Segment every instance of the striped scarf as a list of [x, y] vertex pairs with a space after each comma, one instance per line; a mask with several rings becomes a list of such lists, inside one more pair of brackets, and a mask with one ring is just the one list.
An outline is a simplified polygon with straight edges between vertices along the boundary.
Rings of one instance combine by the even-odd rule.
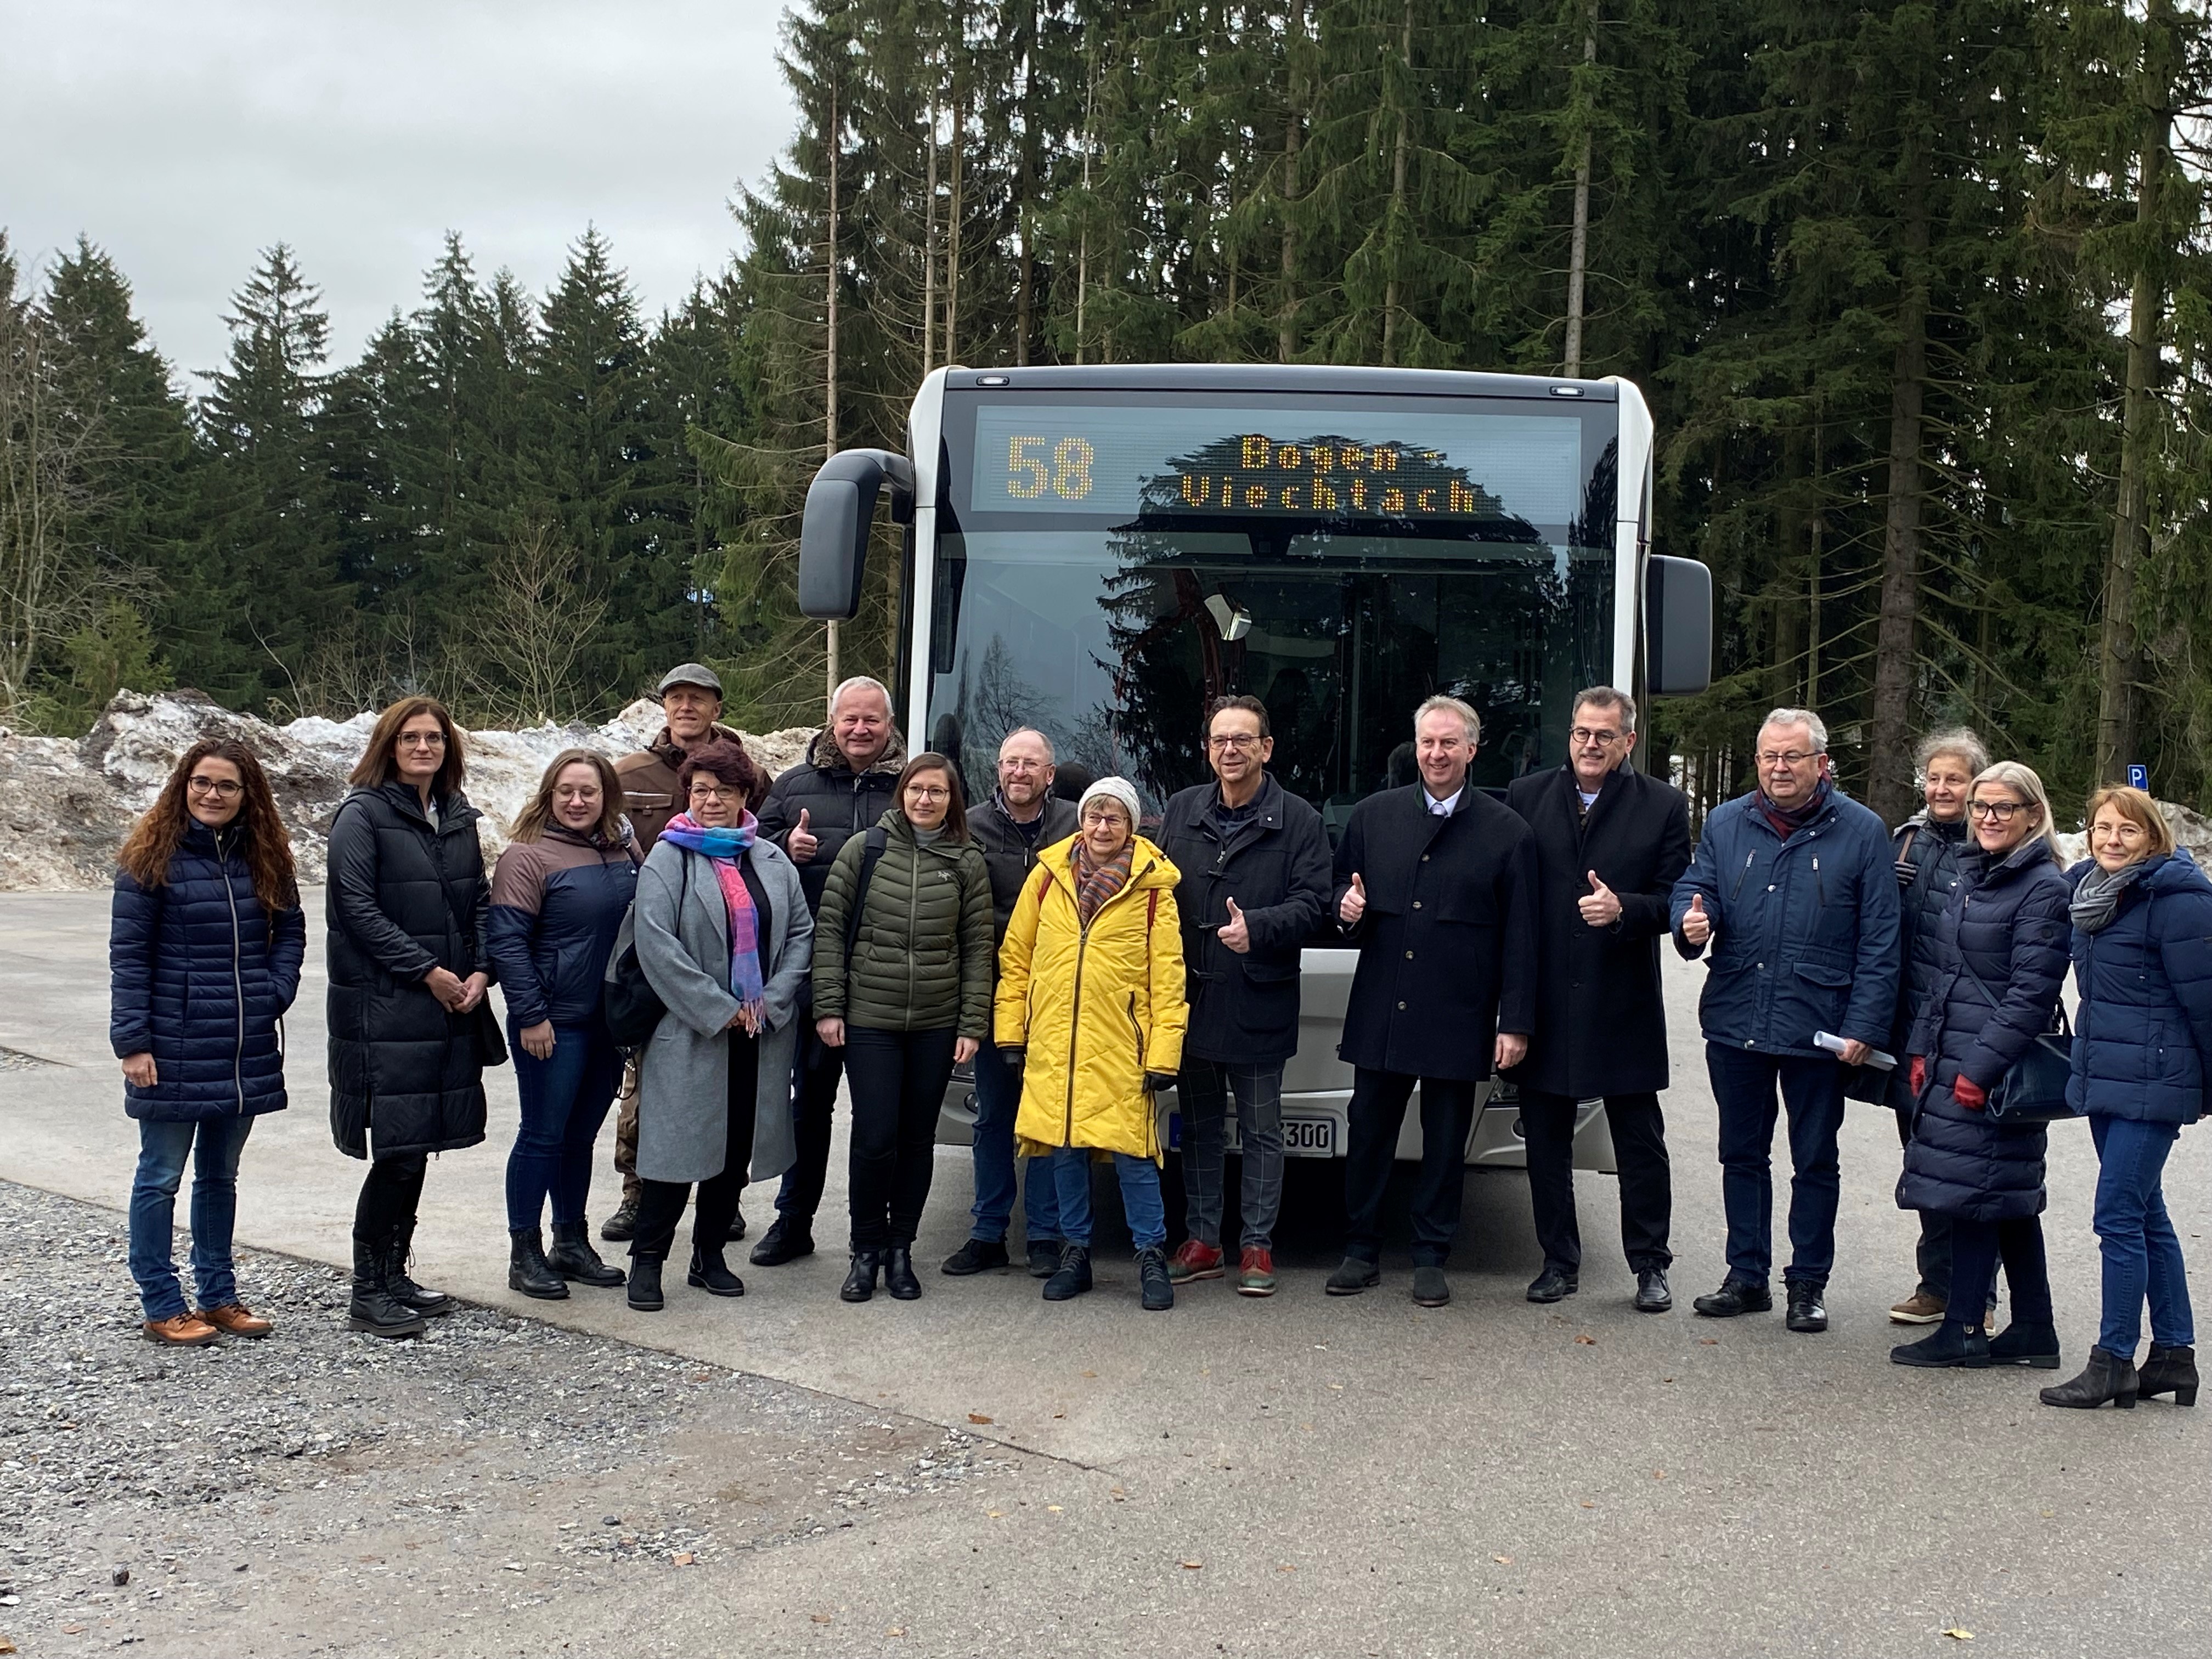
[[1119, 853], [1102, 865], [1091, 856], [1086, 842], [1078, 836], [1075, 847], [1076, 897], [1079, 922], [1086, 927], [1100, 908], [1127, 884], [1131, 873], [1134, 839], [1124, 844]]

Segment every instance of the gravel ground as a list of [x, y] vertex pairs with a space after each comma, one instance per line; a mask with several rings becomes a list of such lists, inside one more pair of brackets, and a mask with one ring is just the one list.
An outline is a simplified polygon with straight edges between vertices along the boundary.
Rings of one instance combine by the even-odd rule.
[[[392, 1342], [345, 1331], [346, 1280], [332, 1269], [255, 1251], [240, 1255], [241, 1297], [278, 1323], [272, 1338], [179, 1351], [144, 1342], [118, 1214], [0, 1182], [0, 1653], [73, 1653], [118, 1645], [174, 1654], [516, 1650], [499, 1621], [544, 1622], [525, 1610], [653, 1581], [673, 1601], [696, 1601], [747, 1557], [878, 1521], [1021, 1471], [1024, 1455], [963, 1432], [696, 1362], [471, 1307], [432, 1323], [424, 1339]], [[631, 1651], [661, 1650], [642, 1631]]]

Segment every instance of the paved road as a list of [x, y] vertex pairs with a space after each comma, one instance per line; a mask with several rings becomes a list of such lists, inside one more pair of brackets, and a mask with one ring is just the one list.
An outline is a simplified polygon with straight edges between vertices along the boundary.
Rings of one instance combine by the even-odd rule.
[[[421, 1645], [457, 1652], [521, 1651], [626, 1630], [648, 1650], [694, 1651], [726, 1640], [766, 1650], [1424, 1653], [1856, 1656], [1967, 1651], [1984, 1656], [2212, 1652], [2208, 1415], [2159, 1404], [2127, 1414], [2054, 1413], [2034, 1401], [2042, 1373], [1917, 1373], [1888, 1365], [1885, 1307], [1907, 1287], [1912, 1227], [1890, 1201], [1898, 1153], [1888, 1115], [1856, 1108], [1844, 1136], [1844, 1192], [1831, 1334], [1792, 1337], [1775, 1317], [1709, 1324], [1686, 1310], [1723, 1273], [1712, 1109], [1692, 1031], [1698, 969], [1671, 963], [1678, 1313], [1638, 1316], [1611, 1240], [1611, 1179], [1580, 1176], [1589, 1257], [1578, 1299], [1550, 1310], [1520, 1298], [1539, 1261], [1519, 1176], [1472, 1177], [1451, 1306], [1424, 1312], [1407, 1300], [1407, 1262], [1388, 1261], [1383, 1290], [1347, 1303], [1321, 1295], [1333, 1252], [1323, 1224], [1291, 1229], [1280, 1296], [1256, 1304], [1208, 1284], [1166, 1316], [1140, 1315], [1129, 1267], [1109, 1261], [1091, 1297], [1048, 1308], [1018, 1273], [956, 1283], [928, 1273], [920, 1304], [839, 1304], [840, 1255], [747, 1274], [748, 1297], [727, 1304], [678, 1288], [660, 1316], [632, 1316], [613, 1293], [534, 1304], [506, 1291], [499, 1179], [515, 1115], [510, 1073], [495, 1074], [489, 1143], [437, 1161], [426, 1189], [418, 1276], [474, 1300], [999, 1439], [1024, 1453], [1033, 1487], [1016, 1508], [980, 1498], [862, 1525], [716, 1573], [513, 1615], [499, 1638], [423, 1612]], [[134, 1155], [106, 1044], [105, 900], [94, 896], [0, 896], [0, 1045], [55, 1063], [0, 1069], [0, 1178], [119, 1206]], [[341, 1262], [360, 1167], [331, 1151], [320, 1103], [321, 979], [313, 973], [289, 1029], [296, 1108], [258, 1127], [245, 1162], [239, 1233], [254, 1245]], [[2097, 1305], [2088, 1137], [2073, 1124], [2056, 1131], [2049, 1231], [2069, 1365], [2087, 1350]], [[2167, 1182], [2177, 1223], [2198, 1261], [2212, 1217], [2212, 1131], [2185, 1136]], [[944, 1152], [919, 1256], [933, 1264], [965, 1234], [966, 1155]], [[772, 1194], [756, 1188], [745, 1207], [757, 1226]]]

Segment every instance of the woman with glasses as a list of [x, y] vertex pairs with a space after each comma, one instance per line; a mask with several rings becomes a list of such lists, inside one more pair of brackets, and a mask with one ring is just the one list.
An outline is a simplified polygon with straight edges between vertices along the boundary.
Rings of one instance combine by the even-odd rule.
[[872, 829], [844, 842], [828, 874], [817, 919], [811, 990], [817, 1034], [827, 1047], [843, 1049], [854, 1110], [849, 1172], [852, 1259], [840, 1295], [848, 1303], [870, 1300], [879, 1273], [892, 1297], [911, 1301], [921, 1294], [910, 1255], [932, 1180], [936, 1121], [953, 1066], [975, 1055], [990, 1016], [994, 932], [988, 866], [968, 831], [966, 805], [956, 771], [945, 756], [925, 752], [907, 763], [892, 793], [895, 804]]
[[[234, 739], [211, 739], [189, 747], [120, 851], [112, 903], [111, 1042], [123, 1068], [126, 1114], [140, 1126], [140, 1152], [129, 1209], [129, 1267], [141, 1294], [145, 1337], [167, 1345], [199, 1346], [228, 1335], [264, 1337], [272, 1323], [243, 1305], [236, 1286], [232, 1246], [239, 1158], [256, 1117], [287, 1106], [278, 1023], [297, 994], [306, 931], [288, 838], [264, 772], [252, 751]], [[190, 1213], [198, 1311], [186, 1304], [172, 1256], [174, 1203], [188, 1158], [196, 1165]]]
[[[1966, 811], [1974, 844], [1960, 860], [1957, 890], [1933, 931], [1934, 977], [1907, 1048], [1906, 1079], [1913, 1105], [1897, 1203], [1949, 1222], [1951, 1291], [1943, 1319], [1929, 1337], [1892, 1350], [1894, 1363], [1921, 1368], [2014, 1364], [2054, 1370], [2060, 1361], [2039, 1213], [2045, 1208], [2045, 1131], [2043, 1123], [2009, 1124], [1990, 1116], [1989, 1097], [2051, 1024], [2068, 964], [2067, 887], [2053, 843], [2047, 796], [2038, 775], [2025, 765], [2001, 762], [1974, 778]], [[2001, 1257], [2012, 1290], [2012, 1319], [2006, 1331], [1992, 1338], [1984, 1321]]]
[[343, 1152], [371, 1160], [356, 1212], [350, 1328], [386, 1338], [420, 1334], [425, 1316], [452, 1312], [453, 1298], [417, 1285], [406, 1273], [428, 1157], [477, 1144], [485, 1138], [484, 1066], [503, 1063], [507, 1052], [485, 999], [493, 972], [488, 930], [489, 888], [477, 831], [479, 814], [460, 789], [465, 769], [459, 732], [442, 705], [417, 696], [396, 702], [380, 715], [330, 830], [328, 844], [328, 1054], [333, 1138]]
[[[2170, 1394], [2178, 1406], [2194, 1406], [2199, 1385], [2191, 1305], [2181, 1245], [2162, 1197], [2162, 1171], [2181, 1128], [2203, 1116], [2212, 1066], [2212, 883], [2176, 839], [2157, 804], [2141, 789], [2104, 787], [2088, 800], [2088, 858], [2069, 872], [2072, 962], [2079, 998], [2068, 1103], [2087, 1118], [2100, 1165], [2093, 1222], [2102, 1251], [2102, 1314], [2087, 1369], [2071, 1382], [2040, 1391], [2044, 1404], [2082, 1408]], [[2151, 1347], [2139, 1372], [2133, 1362], [2148, 1302]]]
[[687, 1285], [720, 1297], [741, 1297], [744, 1285], [728, 1267], [723, 1252], [747, 1179], [767, 1180], [790, 1168], [796, 1152], [789, 1085], [814, 930], [798, 870], [785, 852], [762, 835], [748, 804], [761, 796], [765, 780], [739, 743], [719, 738], [688, 754], [677, 776], [683, 810], [661, 831], [639, 875], [635, 903], [612, 952], [618, 964], [634, 936], [638, 968], [665, 1009], [639, 1056], [637, 1170], [642, 1182], [626, 1299], [634, 1310], [663, 1308], [662, 1267], [695, 1182], [697, 1194]]

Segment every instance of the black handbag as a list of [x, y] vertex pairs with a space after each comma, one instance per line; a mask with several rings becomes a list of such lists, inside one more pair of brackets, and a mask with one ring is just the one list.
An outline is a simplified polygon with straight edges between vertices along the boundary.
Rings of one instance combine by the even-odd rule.
[[[605, 985], [603, 999], [604, 1017], [609, 1034], [619, 1048], [641, 1049], [648, 1042], [666, 1012], [665, 1006], [649, 983], [637, 958], [633, 927], [633, 942], [622, 951]], [[683, 857], [677, 914], [679, 919], [687, 896], [690, 856]]]
[[[1991, 1121], [2006, 1127], [2055, 1121], [2077, 1115], [2067, 1102], [2067, 1090], [2072, 1070], [2072, 1032], [2061, 1000], [2055, 1010], [2056, 1029], [2036, 1037], [1987, 1093], [1984, 1109]], [[1960, 954], [1961, 966], [1994, 1009], [2002, 1006], [1989, 988]]]

